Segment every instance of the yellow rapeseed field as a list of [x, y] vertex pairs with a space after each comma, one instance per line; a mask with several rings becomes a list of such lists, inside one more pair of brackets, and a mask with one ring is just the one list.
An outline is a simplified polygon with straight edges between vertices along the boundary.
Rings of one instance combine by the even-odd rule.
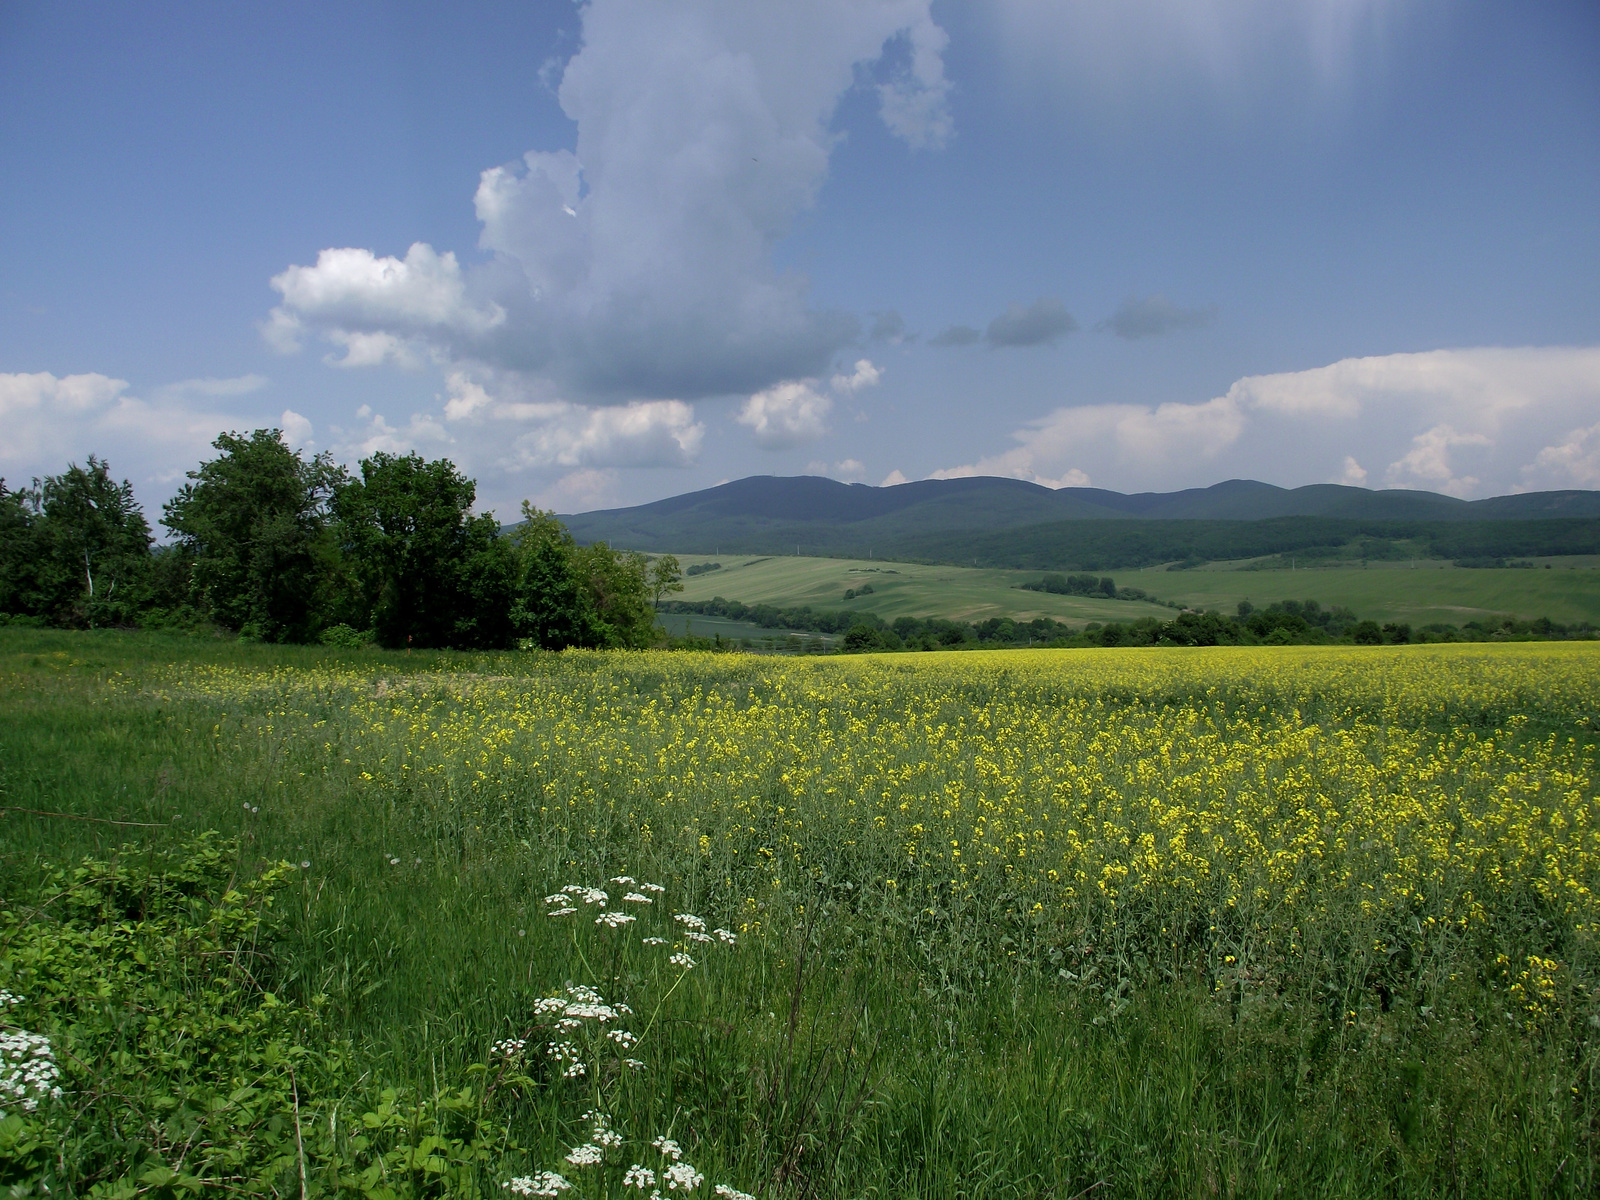
[[[1507, 646], [1002, 652], [807, 659], [671, 654], [537, 656], [516, 673], [455, 670], [380, 677], [374, 670], [187, 668], [162, 682], [167, 691], [208, 696], [231, 713], [213, 732], [220, 744], [264, 739], [314, 745], [316, 770], [350, 772], [356, 787], [402, 790], [438, 812], [507, 818], [541, 844], [568, 846], [573, 863], [640, 861], [705, 880], [757, 930], [769, 900], [801, 877], [867, 889], [909, 920], [969, 912], [997, 937], [1072, 947], [1081, 955], [1188, 953], [1201, 945], [1218, 979], [1320, 954], [1383, 962], [1464, 937], [1497, 937], [1507, 981], [1527, 992], [1530, 1011], [1570, 957], [1587, 957], [1600, 924], [1600, 806], [1585, 729], [1600, 707], [1600, 655], [1588, 644]], [[1555, 932], [1535, 946], [1505, 922], [1525, 931], [1541, 921]]]

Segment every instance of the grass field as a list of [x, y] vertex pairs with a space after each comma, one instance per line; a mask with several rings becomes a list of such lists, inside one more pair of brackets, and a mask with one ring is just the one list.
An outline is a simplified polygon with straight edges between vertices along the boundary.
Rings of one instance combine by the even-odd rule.
[[[742, 602], [872, 612], [889, 621], [901, 616], [934, 617], [978, 622], [996, 616], [1030, 619], [1044, 615], [1064, 622], [1127, 621], [1150, 615], [1169, 619], [1172, 611], [1157, 605], [1020, 590], [1018, 583], [1039, 579], [1039, 572], [993, 570], [877, 561], [802, 557], [685, 556], [679, 559], [686, 566], [707, 562], [722, 562], [722, 569], [685, 579], [685, 592], [676, 599], [695, 601], [721, 597]], [[874, 592], [846, 601], [843, 593], [870, 584]]]
[[[502, 1195], [639, 1196], [694, 1181], [759, 1196], [1591, 1196], [1600, 1181], [1600, 804], [1595, 785], [1600, 653], [1592, 644], [1004, 652], [816, 659], [654, 653], [481, 655], [322, 651], [126, 635], [0, 630], [1, 990], [21, 996], [4, 1018], [61, 1046], [64, 1097], [0, 1122], [0, 1169], [21, 1162], [29, 1133], [79, 1147], [91, 1114], [115, 1115], [113, 1147], [56, 1190], [79, 1194], [137, 1163], [129, 1194], [184, 1195], [162, 1153], [191, 1173], [222, 1161], [206, 1115], [249, 1106], [260, 1138], [276, 1137], [276, 1195]], [[235, 887], [277, 861], [278, 933], [249, 941], [250, 984], [272, 985], [247, 1012], [297, 1044], [254, 1059], [243, 1082], [185, 1109], [205, 1052], [168, 1028], [206, 974], [195, 957], [157, 989], [57, 987], [31, 950], [68, 909], [108, 921], [94, 871], [38, 902], [49, 868], [130, 840], [173, 846], [208, 828], [239, 840], [223, 875]], [[91, 974], [150, 903], [134, 895], [76, 959]], [[441, 1133], [446, 1115], [496, 1138]], [[111, 1030], [91, 1045], [87, 1013]]]
[[763, 647], [775, 642], [782, 644], [791, 636], [798, 637], [809, 643], [816, 641], [831, 648], [841, 639], [836, 635], [825, 635], [810, 631], [793, 631], [770, 628], [708, 615], [664, 613], [657, 619], [672, 637], [694, 636], [708, 638], [720, 637], [737, 641], [749, 641]]
[[[1261, 606], [1276, 600], [1313, 598], [1325, 605], [1346, 605], [1364, 618], [1421, 625], [1439, 621], [1456, 625], [1504, 614], [1531, 620], [1545, 615], [1559, 623], [1600, 622], [1600, 571], [1590, 558], [1549, 569], [1461, 569], [1442, 563], [1373, 565], [1366, 569], [1241, 570], [1227, 563], [1186, 571], [1115, 571], [1116, 582], [1186, 606], [1232, 612], [1242, 598]], [[1067, 622], [1130, 620], [1146, 615], [1170, 618], [1170, 610], [1148, 604], [1098, 600], [1019, 590], [1018, 583], [1039, 578], [1040, 573], [839, 559], [796, 557], [751, 558], [680, 556], [684, 565], [720, 560], [724, 569], [687, 579], [683, 600], [707, 600], [717, 596], [748, 603], [871, 611], [891, 621], [900, 615], [976, 621], [999, 615], [1028, 620], [1043, 615]], [[870, 582], [873, 594], [846, 602], [843, 593]]]

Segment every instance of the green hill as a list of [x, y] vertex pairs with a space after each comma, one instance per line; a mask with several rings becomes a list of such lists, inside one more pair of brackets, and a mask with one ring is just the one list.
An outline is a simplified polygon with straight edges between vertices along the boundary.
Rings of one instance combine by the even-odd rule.
[[813, 477], [753, 477], [649, 504], [563, 517], [576, 537], [632, 549], [735, 555], [796, 555], [887, 558], [1030, 570], [1121, 570], [1180, 560], [1211, 560], [1311, 554], [1330, 559], [1493, 558], [1600, 553], [1600, 491], [1534, 493], [1468, 502], [1423, 491], [1374, 491], [1328, 484], [1288, 489], [1243, 479], [1175, 493], [1123, 494], [1089, 487], [1053, 490], [1015, 479], [981, 478], [921, 481], [883, 489]]

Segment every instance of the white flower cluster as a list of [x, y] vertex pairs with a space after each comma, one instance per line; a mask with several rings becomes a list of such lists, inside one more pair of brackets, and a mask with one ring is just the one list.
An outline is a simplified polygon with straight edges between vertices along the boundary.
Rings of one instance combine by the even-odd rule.
[[727, 929], [719, 928], [714, 931], [717, 938], [721, 940], [725, 945], [731, 946], [736, 945], [737, 936]]
[[692, 969], [696, 964], [694, 959], [686, 953], [680, 952], [672, 954], [669, 958], [669, 963], [685, 970]]
[[[0, 1102], [19, 1102], [25, 1112], [37, 1111], [41, 1101], [59, 1099], [64, 1093], [59, 1085], [60, 1073], [49, 1038], [24, 1030], [0, 1031]], [[0, 1004], [8, 1008], [23, 1001], [21, 997], [6, 991], [0, 993]], [[0, 1120], [7, 1114], [0, 1109]]]
[[635, 916], [622, 912], [613, 910], [604, 912], [595, 920], [595, 924], [603, 924], [611, 928], [615, 928], [637, 920]]
[[607, 1037], [618, 1044], [623, 1049], [630, 1049], [638, 1042], [638, 1037], [629, 1031], [618, 1029], [612, 1029], [607, 1032]]
[[496, 1042], [491, 1046], [489, 1055], [491, 1059], [500, 1058], [513, 1063], [520, 1061], [524, 1056], [526, 1049], [526, 1040], [519, 1038], [505, 1038]]
[[603, 1152], [601, 1147], [592, 1143], [584, 1143], [573, 1148], [565, 1157], [568, 1163], [577, 1166], [585, 1166], [599, 1164], [603, 1158]]
[[704, 1182], [704, 1176], [686, 1162], [676, 1162], [666, 1168], [662, 1176], [670, 1190], [692, 1191]]
[[547, 1047], [547, 1053], [561, 1065], [563, 1077], [576, 1078], [586, 1074], [586, 1066], [577, 1047], [570, 1042], [550, 1042]]
[[560, 892], [579, 898], [585, 903], [593, 905], [603, 905], [608, 901], [609, 897], [607, 893], [600, 889], [574, 884], [569, 884], [562, 888]]
[[527, 1177], [515, 1177], [501, 1185], [516, 1196], [556, 1197], [560, 1191], [570, 1189], [572, 1184], [555, 1172], [543, 1171]]
[[656, 1138], [651, 1143], [652, 1147], [664, 1156], [675, 1162], [682, 1158], [682, 1150], [680, 1144], [674, 1140], [663, 1135]]
[[650, 1168], [637, 1164], [630, 1166], [624, 1177], [623, 1187], [635, 1187], [642, 1191], [655, 1186], [656, 1180], [655, 1172]]
[[657, 936], [650, 936], [642, 939], [642, 944], [647, 945], [666, 945], [667, 939]]
[[629, 892], [623, 896], [623, 902], [630, 903], [652, 904], [654, 902], [650, 898], [638, 892]]
[[624, 875], [621, 876], [611, 877], [610, 882], [626, 886], [630, 886], [635, 885], [637, 881], [632, 877]]
[[675, 920], [681, 922], [689, 929], [695, 931], [704, 931], [706, 927], [705, 921], [696, 915], [685, 913], [679, 913], [674, 916]]
[[756, 1200], [751, 1194], [744, 1193], [726, 1184], [717, 1184], [714, 1189], [714, 1193], [725, 1200]]

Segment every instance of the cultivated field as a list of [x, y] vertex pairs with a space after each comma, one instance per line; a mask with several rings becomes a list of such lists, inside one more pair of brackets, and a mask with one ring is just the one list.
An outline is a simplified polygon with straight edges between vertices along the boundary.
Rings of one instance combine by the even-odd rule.
[[[27, 1119], [70, 1147], [105, 1181], [132, 1148], [246, 1191], [248, 1147], [224, 1162], [209, 1123], [254, 1104], [250, 1137], [275, 1147], [278, 1194], [345, 1195], [557, 1195], [673, 1195], [687, 1182], [760, 1196], [1591, 1196], [1600, 1178], [1600, 801], [1595, 788], [1600, 656], [1593, 645], [977, 652], [819, 660], [651, 653], [473, 656], [328, 652], [0, 630], [0, 723], [7, 946], [0, 954], [0, 989], [23, 996], [6, 1020], [56, 1039], [65, 1092]], [[71, 910], [88, 929], [112, 900], [50, 902], [75, 887], [109, 898], [105, 865], [50, 886], [42, 868], [133, 839], [169, 846], [210, 828], [239, 840], [222, 873], [237, 888], [272, 861], [277, 918], [255, 934], [236, 1005], [279, 1039], [184, 1125], [169, 1115], [205, 1073], [169, 1015], [208, 977], [179, 939], [159, 944], [187, 964], [135, 999], [54, 985], [39, 946]], [[115, 1121], [120, 1141], [86, 1142], [85, 1127]], [[0, 1123], [0, 1157], [18, 1144], [16, 1116]], [[105, 933], [82, 978], [122, 943]]]
[[[750, 604], [766, 603], [781, 607], [809, 606], [817, 609], [873, 612], [889, 622], [900, 616], [933, 617], [975, 622], [998, 616], [1028, 619], [1044, 616], [1063, 621], [1131, 621], [1147, 615], [1169, 620], [1173, 612], [1159, 605], [1020, 590], [1017, 584], [1040, 579], [1040, 573], [878, 561], [784, 556], [687, 556], [679, 557], [684, 566], [720, 561], [722, 569], [684, 579], [685, 591], [675, 599], [698, 601], [720, 596]], [[846, 601], [843, 594], [870, 584], [872, 593]]]
[[[1138, 587], [1161, 600], [1230, 612], [1246, 597], [1259, 606], [1279, 600], [1314, 598], [1325, 606], [1344, 605], [1365, 618], [1422, 625], [1437, 621], [1457, 625], [1504, 615], [1533, 620], [1544, 615], [1559, 623], [1600, 622], [1600, 573], [1592, 559], [1553, 560], [1552, 569], [1464, 569], [1441, 563], [1373, 564], [1368, 568], [1324, 568], [1292, 570], [1240, 570], [1236, 564], [1215, 564], [1189, 571], [1109, 571], [1120, 586]], [[715, 596], [746, 602], [874, 612], [888, 620], [908, 616], [980, 621], [999, 615], [1028, 620], [1042, 615], [1069, 622], [1130, 621], [1146, 615], [1168, 620], [1172, 611], [1157, 606], [1024, 591], [1016, 585], [1040, 578], [1039, 571], [1014, 571], [826, 558], [685, 556], [684, 565], [720, 561], [724, 569], [687, 579], [683, 600], [708, 600]], [[870, 582], [874, 593], [846, 602], [843, 593]]]

